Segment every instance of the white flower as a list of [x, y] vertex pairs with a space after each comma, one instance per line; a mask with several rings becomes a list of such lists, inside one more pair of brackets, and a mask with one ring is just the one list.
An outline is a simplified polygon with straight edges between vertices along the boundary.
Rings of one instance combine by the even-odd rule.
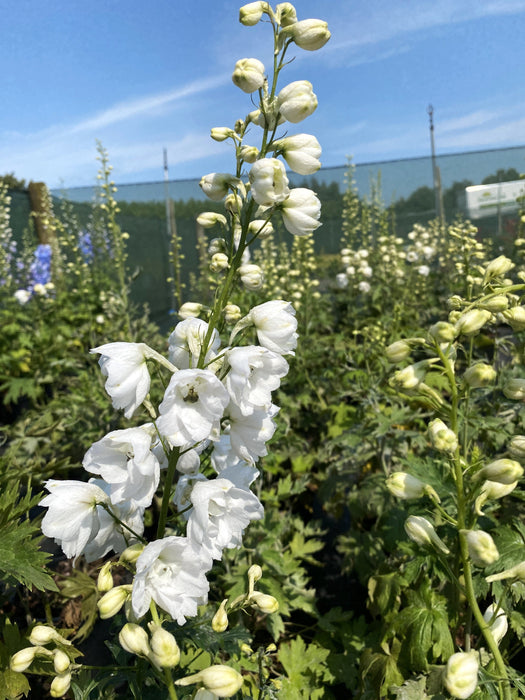
[[112, 342], [92, 349], [90, 353], [100, 353], [99, 364], [103, 375], [107, 377], [105, 388], [112, 400], [113, 407], [117, 409], [124, 409], [125, 418], [130, 418], [136, 409], [143, 401], [149, 392], [150, 386], [150, 377], [145, 359], [154, 353], [145, 343]]
[[226, 359], [229, 366], [229, 371], [225, 379], [225, 385], [232, 399], [239, 408], [243, 414], [250, 414], [256, 407], [267, 408], [271, 405], [271, 392], [278, 388], [280, 384], [280, 379], [286, 375], [289, 369], [287, 361], [279, 354], [260, 346], [245, 346], [231, 349], [226, 352]]
[[221, 435], [218, 441], [215, 442], [210, 457], [211, 465], [218, 475], [228, 467], [240, 464], [247, 465], [246, 460], [241, 459], [232, 449], [228, 427]]
[[274, 233], [274, 228], [272, 222], [268, 220], [260, 219], [256, 219], [251, 221], [248, 228], [251, 235], [257, 236], [261, 239], [267, 238]]
[[369, 278], [372, 276], [373, 272], [372, 268], [369, 265], [365, 264], [359, 268], [360, 273], [365, 277]]
[[137, 617], [142, 617], [148, 610], [152, 599], [162, 608], [180, 625], [184, 625], [187, 617], [196, 616], [198, 605], [206, 603], [209, 586], [205, 574], [211, 567], [211, 560], [203, 558], [202, 552], [198, 550], [192, 542], [184, 537], [171, 536], [151, 542], [145, 548], [136, 563], [136, 575], [133, 582], [132, 597], [132, 608]]
[[198, 224], [204, 228], [207, 229], [211, 228], [218, 224], [222, 226], [226, 227], [227, 223], [227, 219], [224, 215], [214, 212], [203, 212], [196, 217], [196, 219]]
[[448, 660], [446, 668], [445, 681], [445, 685], [448, 691], [454, 698], [465, 699], [471, 696], [476, 689], [478, 680], [479, 660], [479, 656], [477, 651], [472, 651], [468, 652], [458, 652], [452, 655]]
[[359, 281], [358, 287], [359, 291], [365, 294], [370, 292], [371, 288], [371, 286], [369, 282], [365, 281], [361, 281], [360, 283]]
[[263, 12], [267, 10], [269, 4], [260, 0], [259, 1], [251, 2], [241, 7], [239, 13], [239, 22], [246, 26], [253, 26], [258, 23], [262, 16]]
[[288, 186], [288, 180], [283, 163], [275, 158], [264, 158], [257, 161], [253, 164], [249, 174], [252, 195], [254, 199], [259, 205], [266, 206], [271, 206], [281, 202], [288, 197], [290, 190]]
[[314, 192], [306, 188], [293, 188], [282, 204], [282, 211], [283, 221], [286, 228], [291, 234], [301, 236], [313, 233], [321, 224], [318, 220], [320, 216], [321, 208], [321, 204]]
[[241, 459], [254, 465], [258, 458], [268, 454], [266, 443], [274, 434], [276, 427], [273, 417], [279, 412], [278, 407], [272, 405], [266, 410], [258, 408], [248, 415], [243, 415], [234, 403], [230, 403], [227, 411], [229, 418], [229, 432], [232, 448], [235, 454]]
[[406, 255], [406, 260], [409, 262], [415, 262], [418, 260], [418, 256], [417, 252], [413, 251], [409, 251]]
[[103, 556], [112, 549], [120, 553], [128, 546], [131, 535], [128, 531], [117, 524], [115, 520], [104, 508], [109, 508], [123, 522], [140, 536], [143, 529], [142, 519], [143, 509], [138, 508], [128, 501], [117, 506], [111, 506], [108, 493], [109, 487], [103, 481], [92, 479], [88, 483], [70, 480], [62, 481], [46, 481], [46, 488], [50, 493], [41, 500], [39, 505], [49, 508], [42, 521], [42, 531], [45, 536], [54, 539], [62, 548], [68, 558], [76, 557], [84, 553], [87, 560], [92, 561]]
[[338, 273], [336, 276], [336, 286], [341, 289], [343, 289], [347, 287], [349, 282], [348, 279], [347, 275], [344, 273]]
[[260, 60], [253, 58], [246, 58], [237, 61], [232, 77], [233, 83], [242, 90], [247, 93], [251, 93], [263, 87], [265, 79], [265, 69], [264, 65]]
[[[205, 481], [208, 479], [201, 473], [196, 471], [194, 472], [183, 473], [178, 479], [173, 498], [173, 502], [176, 506], [178, 511], [186, 521], [189, 518], [192, 510], [191, 494], [196, 483], [200, 481]], [[200, 466], [200, 458], [199, 460], [199, 468]]]
[[231, 186], [237, 184], [239, 178], [235, 178], [233, 175], [226, 173], [212, 173], [202, 177], [199, 183], [200, 187], [207, 196], [214, 201], [220, 201], [227, 195]]
[[417, 271], [420, 275], [425, 277], [429, 275], [430, 271], [430, 270], [429, 266], [425, 265], [422, 265], [418, 267]]
[[[189, 317], [176, 325], [168, 340], [168, 355], [171, 362], [180, 369], [187, 369], [191, 367], [196, 367], [202, 348], [203, 343], [208, 329], [208, 324], [204, 320], [193, 317]], [[220, 336], [215, 328], [211, 335], [205, 358], [206, 364], [215, 357], [220, 345]]]
[[498, 644], [505, 635], [508, 629], [508, 620], [503, 610], [494, 603], [488, 606], [483, 616], [486, 622], [489, 624], [490, 630], [497, 644]]
[[306, 134], [296, 134], [298, 135], [289, 136], [274, 142], [273, 147], [277, 155], [282, 155], [291, 169], [297, 173], [304, 175], [309, 175], [314, 173], [322, 166], [319, 160], [322, 150], [318, 141], [314, 136]]
[[240, 266], [238, 271], [242, 282], [245, 288], [250, 291], [257, 291], [263, 286], [264, 280], [264, 274], [259, 265], [253, 264], [246, 264]]
[[297, 344], [297, 321], [295, 317], [295, 310], [290, 302], [282, 300], [272, 300], [252, 308], [247, 317], [255, 327], [259, 343], [263, 346], [279, 354], [292, 354]]
[[157, 426], [161, 434], [165, 436], [172, 446], [181, 446], [186, 445], [210, 438], [215, 439], [220, 429], [220, 420], [229, 400], [228, 393], [220, 381], [210, 370], [186, 369], [174, 373], [167, 388], [162, 402], [159, 407], [160, 416], [157, 421]]
[[313, 113], [317, 107], [318, 103], [316, 95], [314, 94], [312, 85], [309, 81], [303, 80], [293, 82], [281, 89], [277, 97], [277, 103], [280, 114], [288, 121], [294, 123], [298, 123]]
[[249, 489], [249, 485], [258, 475], [257, 470], [246, 466], [227, 467], [216, 479], [196, 482], [191, 494], [193, 509], [189, 518], [187, 531], [188, 537], [215, 559], [221, 559], [223, 548], [233, 548], [241, 545], [243, 531], [251, 521], [261, 519], [263, 515], [263, 508], [259, 500]]
[[160, 467], [157, 458], [151, 451], [153, 428], [152, 424], [145, 426], [114, 431], [93, 444], [84, 457], [83, 466], [89, 472], [100, 475], [111, 487], [110, 496], [112, 503], [117, 504], [123, 501], [133, 501], [136, 505], [146, 507], [150, 505], [159, 482]]
[[28, 290], [24, 289], [18, 289], [14, 294], [14, 296], [19, 303], [23, 305], [27, 303], [31, 296], [31, 294]]
[[197, 302], [184, 302], [178, 311], [178, 316], [183, 320], [194, 317], [198, 317], [203, 309], [203, 305]]
[[284, 33], [292, 39], [296, 45], [305, 50], [314, 51], [323, 47], [332, 36], [328, 28], [327, 22], [317, 19], [307, 19], [293, 23], [285, 29]]

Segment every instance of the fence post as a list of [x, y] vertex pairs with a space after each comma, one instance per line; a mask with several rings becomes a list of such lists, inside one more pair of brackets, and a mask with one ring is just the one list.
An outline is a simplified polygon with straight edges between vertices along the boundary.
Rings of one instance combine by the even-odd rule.
[[53, 214], [50, 195], [45, 183], [39, 182], [30, 182], [28, 188], [31, 210], [38, 239], [40, 244], [51, 244], [55, 236], [54, 226], [52, 226]]

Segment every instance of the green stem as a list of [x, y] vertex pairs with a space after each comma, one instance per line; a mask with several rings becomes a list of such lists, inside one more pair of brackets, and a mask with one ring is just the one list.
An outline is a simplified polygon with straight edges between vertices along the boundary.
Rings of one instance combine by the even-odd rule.
[[171, 490], [175, 475], [177, 463], [179, 458], [180, 448], [178, 447], [172, 450], [169, 456], [167, 473], [164, 485], [163, 495], [157, 531], [157, 539], [162, 539], [164, 536], [166, 525], [168, 511], [171, 498]]

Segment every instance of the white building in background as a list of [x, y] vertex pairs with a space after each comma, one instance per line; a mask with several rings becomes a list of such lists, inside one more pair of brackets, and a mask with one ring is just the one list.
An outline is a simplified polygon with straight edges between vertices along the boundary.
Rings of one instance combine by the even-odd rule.
[[[514, 181], [466, 187], [464, 197], [462, 202], [458, 202], [468, 218], [473, 219], [477, 219], [489, 216], [497, 216], [500, 214], [506, 214], [519, 211], [520, 203], [517, 199], [525, 197], [525, 180]], [[523, 200], [520, 206], [524, 206]]]

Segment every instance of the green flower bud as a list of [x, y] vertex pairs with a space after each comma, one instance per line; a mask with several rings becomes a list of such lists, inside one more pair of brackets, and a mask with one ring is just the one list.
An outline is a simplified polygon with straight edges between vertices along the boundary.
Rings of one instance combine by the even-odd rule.
[[53, 653], [53, 662], [55, 670], [58, 674], [62, 674], [66, 672], [69, 668], [71, 663], [69, 656], [61, 649], [55, 649]]
[[197, 216], [196, 220], [199, 225], [206, 229], [211, 228], [217, 224], [224, 226], [228, 224], [225, 216], [221, 214], [213, 212], [203, 212]]
[[503, 637], [504, 637], [508, 629], [508, 623], [507, 618], [503, 610], [495, 604], [491, 604], [487, 608], [483, 616], [485, 620], [488, 624], [493, 637], [498, 645]]
[[506, 397], [513, 400], [525, 400], [525, 379], [516, 378], [512, 378], [507, 381], [503, 387], [503, 392]]
[[455, 698], [462, 700], [470, 697], [476, 689], [478, 680], [479, 662], [478, 651], [471, 651], [469, 652], [458, 652], [454, 654], [448, 659], [444, 682], [449, 693]]
[[216, 632], [224, 632], [228, 627], [229, 622], [228, 617], [226, 611], [226, 605], [229, 599], [224, 599], [220, 605], [212, 620], [212, 629]]
[[225, 698], [232, 697], [241, 687], [243, 683], [243, 677], [234, 669], [224, 665], [214, 665], [202, 670], [195, 674], [175, 681], [175, 685], [185, 686], [197, 683], [202, 684], [206, 690], [210, 691], [220, 698]]
[[395, 373], [392, 378], [392, 383], [400, 389], [403, 390], [411, 390], [415, 389], [423, 382], [428, 364], [426, 361], [422, 361], [410, 365], [396, 372]]
[[464, 301], [461, 297], [457, 295], [453, 295], [453, 296], [449, 298], [447, 302], [449, 307], [452, 309], [458, 310], [462, 308]]
[[305, 19], [307, 20], [298, 21], [291, 24], [282, 31], [283, 35], [292, 39], [297, 46], [306, 50], [313, 51], [317, 50], [323, 47], [332, 36], [325, 21], [316, 19]]
[[486, 581], [489, 583], [499, 580], [512, 579], [517, 579], [521, 581], [521, 582], [525, 582], [525, 561], [519, 564], [514, 566], [499, 573], [486, 577]]
[[219, 252], [214, 254], [211, 259], [210, 264], [210, 270], [215, 273], [221, 272], [229, 268], [229, 260], [227, 255]]
[[493, 481], [487, 480], [482, 486], [480, 493], [475, 502], [475, 512], [480, 516], [484, 515], [481, 509], [483, 507], [487, 500], [494, 500], [502, 498], [512, 492], [518, 484], [517, 480], [509, 484], [505, 484]]
[[69, 690], [71, 682], [71, 674], [68, 670], [67, 672], [57, 675], [53, 680], [50, 687], [50, 693], [51, 697], [60, 698]]
[[472, 388], [480, 388], [485, 387], [494, 383], [497, 376], [496, 370], [492, 366], [482, 362], [477, 362], [466, 370], [463, 376], [466, 383]]
[[473, 564], [482, 568], [493, 563], [499, 559], [499, 553], [491, 536], [487, 532], [480, 530], [462, 530], [461, 532], [466, 538], [468, 548], [469, 556]]
[[113, 578], [111, 571], [114, 562], [108, 561], [102, 567], [98, 575], [97, 580], [97, 588], [100, 592], [104, 593], [112, 589], [114, 585]]
[[172, 668], [179, 664], [181, 654], [179, 647], [173, 635], [169, 632], [158, 625], [153, 625], [153, 630], [150, 642], [151, 652], [149, 658], [159, 668]]
[[225, 320], [227, 324], [233, 324], [240, 320], [242, 316], [241, 309], [237, 305], [233, 304], [227, 304], [223, 310]]
[[22, 673], [27, 670], [33, 661], [39, 650], [39, 647], [35, 647], [31, 646], [23, 649], [15, 653], [10, 660], [10, 669], [15, 672]]
[[501, 255], [489, 262], [485, 270], [483, 282], [486, 283], [495, 277], [503, 276], [511, 269], [515, 266], [512, 260], [503, 255]]
[[419, 516], [409, 516], [404, 525], [406, 533], [411, 540], [422, 546], [429, 545], [435, 547], [447, 555], [449, 550], [441, 539], [440, 539], [431, 523], [423, 517]]
[[279, 608], [279, 604], [275, 597], [260, 592], [254, 591], [249, 597], [249, 601], [254, 603], [259, 610], [263, 613], [267, 614], [271, 614], [277, 612]]
[[511, 326], [514, 331], [521, 331], [525, 330], [525, 307], [521, 306], [515, 306], [503, 312], [502, 315], [506, 322]]
[[484, 309], [492, 313], [496, 313], [504, 311], [508, 308], [509, 301], [507, 296], [503, 295], [497, 295], [483, 302], [480, 302], [480, 308]]
[[259, 155], [259, 149], [254, 146], [245, 145], [240, 148], [240, 157], [247, 163], [254, 163], [257, 159]]
[[251, 2], [240, 8], [239, 15], [239, 22], [246, 26], [255, 26], [260, 20], [263, 13], [268, 11], [268, 2], [259, 1], [257, 2]]
[[403, 340], [399, 340], [394, 342], [387, 347], [385, 351], [386, 356], [388, 361], [394, 364], [395, 363], [401, 362], [409, 357], [411, 350], [410, 346], [407, 341]]
[[118, 613], [131, 593], [132, 586], [128, 584], [115, 587], [108, 591], [97, 603], [97, 605], [101, 619], [109, 619]]
[[211, 135], [210, 133], [212, 139], [218, 142], [222, 142], [228, 138], [235, 136], [235, 132], [230, 128], [226, 127], [215, 127], [211, 129]]
[[248, 597], [253, 593], [255, 583], [259, 581], [262, 577], [263, 573], [262, 569], [259, 565], [255, 564], [249, 567], [248, 574]]
[[289, 2], [279, 3], [276, 7], [275, 14], [277, 23], [282, 27], [286, 27], [289, 26], [297, 21], [296, 8]]
[[265, 69], [264, 65], [260, 60], [253, 58], [247, 58], [238, 60], [231, 78], [234, 84], [246, 93], [251, 93], [263, 87], [265, 79]]
[[413, 476], [405, 472], [394, 472], [386, 479], [386, 485], [388, 489], [394, 496], [407, 500], [412, 500], [420, 498], [425, 495], [427, 495], [436, 501], [440, 502], [438, 495], [432, 487]]
[[515, 435], [511, 440], [508, 447], [508, 451], [511, 457], [516, 460], [525, 461], [525, 436], [521, 435]]
[[28, 640], [35, 645], [45, 645], [52, 641], [61, 643], [62, 644], [71, 645], [71, 642], [58, 633], [54, 628], [46, 625], [36, 625], [32, 630]]
[[433, 325], [429, 330], [431, 336], [439, 343], [450, 343], [455, 339], [457, 334], [456, 329], [454, 325], [448, 322], [440, 321]]
[[441, 419], [435, 419], [430, 422], [428, 429], [430, 440], [434, 448], [439, 451], [445, 452], [449, 454], [454, 453], [458, 445], [458, 440], [456, 435]]
[[482, 309], [473, 309], [461, 315], [455, 325], [457, 334], [460, 335], [470, 336], [476, 334], [488, 321], [492, 315], [490, 312]]
[[494, 461], [485, 466], [476, 474], [476, 478], [482, 478], [487, 480], [504, 484], [511, 484], [516, 481], [522, 476], [524, 471], [522, 466], [517, 461], [506, 458], [501, 458]]
[[149, 657], [151, 650], [149, 643], [147, 631], [139, 625], [134, 623], [126, 623], [119, 633], [119, 641], [124, 650], [132, 654], [145, 657]]

